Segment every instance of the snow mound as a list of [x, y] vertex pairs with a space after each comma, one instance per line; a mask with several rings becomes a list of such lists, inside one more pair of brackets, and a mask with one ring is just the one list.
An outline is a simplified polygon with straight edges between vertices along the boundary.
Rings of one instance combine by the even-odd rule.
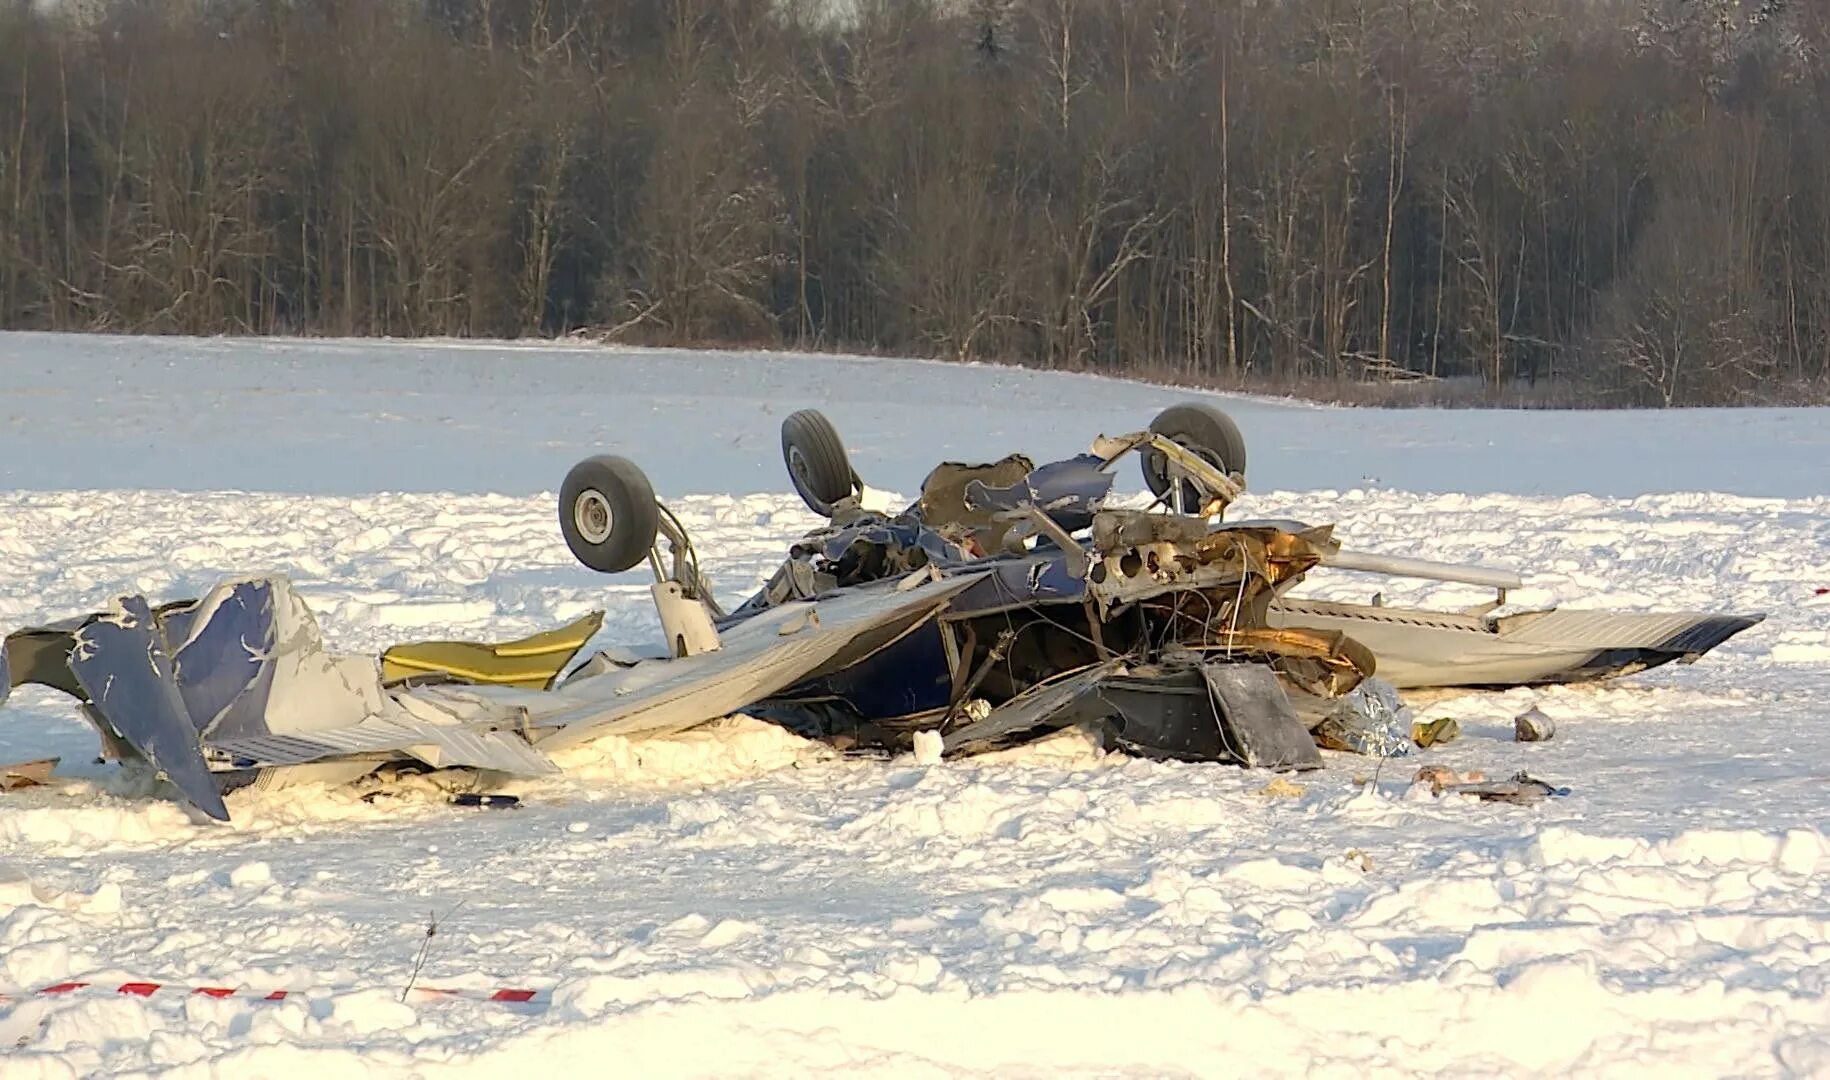
[[[60, 755], [60, 785], [0, 793], [0, 994], [3, 1076], [498, 1075], [531, 1070], [664, 1076], [1325, 1074], [1830, 1074], [1830, 845], [1825, 838], [1823, 701], [1830, 698], [1830, 437], [1821, 411], [1641, 415], [1351, 412], [1254, 403], [1237, 408], [1259, 472], [1238, 514], [1329, 522], [1356, 549], [1517, 568], [1528, 577], [1513, 604], [1766, 613], [1769, 620], [1699, 661], [1604, 685], [1408, 695], [1419, 720], [1456, 719], [1461, 738], [1386, 764], [1328, 752], [1325, 770], [1292, 778], [1110, 755], [1085, 731], [971, 760], [848, 757], [742, 716], [665, 740], [603, 740], [564, 752], [562, 776], [502, 784], [519, 808], [454, 807], [451, 794], [497, 781], [443, 772], [390, 783], [236, 791], [228, 827], [186, 811], [152, 780], [92, 763], [97, 740], [66, 700], [28, 686], [5, 706], [0, 761]], [[553, 525], [551, 496], [537, 492], [586, 451], [671, 444], [682, 414], [653, 405], [694, 364], [707, 452], [657, 459], [657, 480], [727, 602], [750, 594], [814, 520], [787, 491], [772, 430], [783, 414], [824, 396], [870, 482], [909, 492], [935, 459], [1072, 451], [1185, 395], [1098, 380], [872, 361], [589, 350], [8, 337], [30, 353], [0, 411], [0, 627], [96, 609], [121, 592], [198, 596], [221, 578], [268, 571], [291, 576], [338, 648], [371, 651], [405, 638], [511, 638], [605, 609], [600, 647], [658, 637], [642, 574], [596, 576], [573, 563]], [[1540, 776], [1572, 792], [1527, 808], [1432, 796], [1409, 783], [1423, 764]], [[1488, 600], [1481, 590], [1317, 572], [1301, 589], [1309, 596], [1458, 607]], [[294, 990], [284, 1001], [177, 994], [16, 996], [60, 980]], [[418, 967], [417, 986], [539, 989], [535, 1003], [400, 999]], [[1553, 740], [1516, 744], [1512, 718], [1535, 707], [1556, 720]], [[185, 396], [204, 384], [232, 404], [199, 414]], [[120, 383], [153, 396], [96, 401], [93, 386]], [[1681, 451], [1698, 440], [1726, 450], [1703, 461]], [[319, 491], [249, 496], [231, 486]]]

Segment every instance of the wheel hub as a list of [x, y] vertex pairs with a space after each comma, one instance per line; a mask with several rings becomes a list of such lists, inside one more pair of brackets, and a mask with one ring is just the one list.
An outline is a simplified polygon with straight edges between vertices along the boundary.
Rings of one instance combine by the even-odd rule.
[[595, 490], [586, 490], [580, 494], [574, 502], [573, 511], [574, 522], [582, 539], [591, 544], [602, 544], [608, 540], [613, 530], [614, 516], [609, 504], [603, 495]]

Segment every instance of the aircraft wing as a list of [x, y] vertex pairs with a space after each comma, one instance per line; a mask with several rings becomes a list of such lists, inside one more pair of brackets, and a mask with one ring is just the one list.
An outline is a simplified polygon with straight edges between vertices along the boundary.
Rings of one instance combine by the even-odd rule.
[[412, 697], [453, 708], [463, 703], [480, 712], [501, 709], [521, 712], [536, 748], [553, 751], [604, 735], [660, 735], [680, 731], [739, 711], [832, 667], [859, 661], [937, 615], [953, 597], [983, 577], [983, 573], [966, 573], [934, 580], [924, 575], [851, 588], [825, 598], [789, 602], [766, 610], [722, 631], [720, 649], [683, 658], [653, 659], [571, 680], [552, 691], [534, 692], [487, 686], [434, 686], [413, 689]]

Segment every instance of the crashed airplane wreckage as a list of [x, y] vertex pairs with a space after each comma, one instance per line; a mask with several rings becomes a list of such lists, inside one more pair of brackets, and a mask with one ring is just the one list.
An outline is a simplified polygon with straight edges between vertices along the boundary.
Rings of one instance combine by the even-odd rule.
[[[1112, 746], [1142, 756], [1288, 769], [1318, 768], [1320, 745], [1378, 751], [1362, 734], [1391, 730], [1402, 708], [1393, 686], [1498, 686], [1604, 678], [1699, 656], [1760, 618], [1546, 611], [1496, 616], [1512, 573], [1345, 552], [1326, 526], [1220, 520], [1242, 489], [1245, 447], [1235, 424], [1212, 406], [1168, 408], [1145, 432], [1095, 440], [1090, 453], [1040, 466], [1018, 454], [987, 465], [940, 464], [914, 504], [894, 516], [860, 509], [863, 488], [830, 421], [810, 409], [787, 418], [781, 439], [793, 486], [829, 524], [794, 543], [783, 566], [752, 599], [726, 613], [704, 582], [690, 538], [631, 461], [605, 455], [577, 463], [559, 492], [560, 531], [583, 565], [614, 574], [648, 563], [666, 644], [647, 656], [604, 652], [565, 670], [601, 625], [601, 613], [527, 640], [491, 645], [447, 641], [400, 645], [376, 657], [328, 652], [311, 613], [283, 577], [228, 581], [202, 598], [155, 606], [142, 597], [123, 598], [113, 610], [9, 634], [0, 655], [0, 693], [30, 682], [67, 692], [99, 731], [108, 757], [147, 764], [208, 816], [228, 820], [223, 794], [239, 786], [356, 779], [395, 761], [532, 776], [556, 771], [548, 753], [604, 735], [664, 736], [742, 711], [844, 747], [901, 750], [936, 732], [946, 755], [971, 755], [1079, 724], [1098, 725]], [[1465, 582], [1499, 589], [1496, 604], [1469, 614], [1294, 600], [1288, 591], [1317, 567]], [[1144, 511], [1107, 507], [1117, 461], [1135, 452], [1156, 503]]]

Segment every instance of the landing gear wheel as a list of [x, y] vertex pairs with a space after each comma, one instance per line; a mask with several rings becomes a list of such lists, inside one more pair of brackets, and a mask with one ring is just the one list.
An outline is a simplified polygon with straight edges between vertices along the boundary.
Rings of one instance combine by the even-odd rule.
[[781, 432], [782, 451], [791, 482], [808, 507], [822, 516], [831, 517], [835, 504], [851, 495], [860, 485], [838, 433], [829, 420], [819, 410], [805, 409], [792, 414], [783, 421]]
[[[1245, 441], [1235, 422], [1219, 407], [1204, 403], [1186, 403], [1172, 406], [1162, 411], [1150, 424], [1150, 430], [1184, 446], [1225, 474], [1237, 473], [1243, 476], [1246, 466]], [[1147, 447], [1140, 456], [1144, 479], [1152, 494], [1164, 498], [1171, 487], [1166, 456]], [[1190, 482], [1182, 481], [1182, 505], [1192, 507], [1200, 501], [1200, 494]]]
[[603, 455], [584, 459], [570, 469], [561, 487], [558, 503], [559, 524], [568, 547], [581, 564], [599, 572], [614, 573], [625, 571], [645, 561], [659, 529], [659, 512], [650, 481], [633, 462], [619, 456]]

